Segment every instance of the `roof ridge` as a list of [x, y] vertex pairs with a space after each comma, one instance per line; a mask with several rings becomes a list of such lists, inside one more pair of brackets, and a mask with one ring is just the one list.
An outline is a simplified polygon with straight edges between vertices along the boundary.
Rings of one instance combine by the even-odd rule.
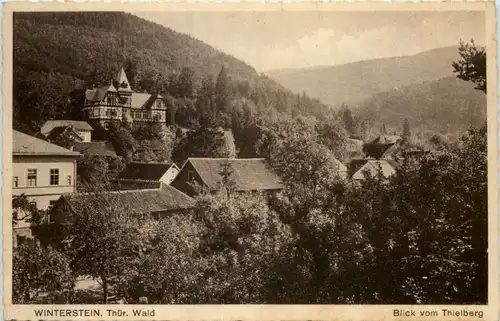
[[[161, 191], [161, 190], [160, 186], [159, 188], [139, 189], [122, 190], [110, 191], [105, 191], [99, 193], [101, 194], [124, 194], [134, 192], [146, 192]], [[94, 193], [90, 192], [81, 192], [77, 193], [71, 194], [76, 196], [81, 195], [91, 195]]]
[[213, 158], [209, 157], [188, 157], [188, 161], [189, 159], [210, 160], [265, 160], [265, 158], [235, 158], [225, 157], [227, 158], [221, 157], [217, 157]]
[[128, 163], [131, 164], [140, 164], [151, 165], [149, 164], [156, 165], [171, 165], [174, 163], [172, 162], [167, 163], [161, 162], [144, 162], [132, 161]]

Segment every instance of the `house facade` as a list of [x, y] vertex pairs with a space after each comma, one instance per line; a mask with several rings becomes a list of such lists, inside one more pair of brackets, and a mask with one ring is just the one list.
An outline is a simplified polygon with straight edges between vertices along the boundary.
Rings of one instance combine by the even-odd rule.
[[225, 168], [230, 173], [229, 178], [234, 184], [235, 191], [240, 192], [279, 192], [283, 187], [281, 180], [267, 165], [264, 159], [257, 158], [247, 159], [225, 158], [188, 158], [171, 184], [174, 187], [190, 196], [194, 195], [198, 192], [197, 188], [216, 189], [223, 181]]
[[87, 90], [85, 94], [85, 101], [83, 111], [86, 118], [99, 124], [107, 130], [114, 121], [125, 121], [130, 122], [133, 128], [146, 125], [151, 122], [166, 123], [167, 109], [164, 99], [159, 95], [153, 95], [146, 93], [133, 92], [123, 67], [118, 73], [114, 80], [108, 85], [102, 87]]
[[[12, 192], [13, 196], [19, 196], [24, 194], [30, 202], [40, 210], [48, 210], [63, 194], [74, 193], [76, 190], [75, 186], [76, 174], [76, 160], [81, 154], [17, 131], [13, 131], [13, 158], [12, 181]], [[31, 236], [30, 224], [25, 220], [20, 220], [13, 229], [14, 235], [27, 236]]]
[[45, 137], [54, 136], [56, 130], [57, 131], [62, 132], [61, 128], [65, 129], [69, 128], [77, 134], [81, 139], [77, 141], [86, 142], [91, 142], [91, 134], [93, 129], [88, 123], [84, 121], [64, 120], [49, 120], [42, 126], [40, 132]]

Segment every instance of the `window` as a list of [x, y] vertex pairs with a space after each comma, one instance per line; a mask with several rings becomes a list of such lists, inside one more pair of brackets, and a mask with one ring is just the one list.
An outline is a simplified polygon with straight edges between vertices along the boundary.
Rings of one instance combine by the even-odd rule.
[[187, 175], [188, 181], [189, 182], [193, 181], [194, 179], [195, 181], [195, 176], [193, 171], [188, 171]]
[[18, 187], [18, 176], [14, 176], [13, 179], [13, 187], [16, 188]]
[[113, 94], [108, 94], [108, 104], [115, 105], [117, 102], [117, 97]]
[[59, 169], [50, 169], [50, 185], [59, 185]]
[[71, 175], [67, 175], [67, 185], [72, 185], [72, 176]]
[[27, 186], [32, 187], [38, 186], [37, 185], [37, 170], [35, 169], [28, 169], [27, 178]]
[[20, 235], [16, 235], [17, 246], [19, 246], [23, 244], [27, 243], [27, 237], [25, 236]]

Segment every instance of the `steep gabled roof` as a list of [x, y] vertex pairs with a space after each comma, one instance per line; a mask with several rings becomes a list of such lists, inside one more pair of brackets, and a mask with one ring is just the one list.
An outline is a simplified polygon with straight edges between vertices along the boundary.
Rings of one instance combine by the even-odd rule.
[[49, 120], [45, 122], [45, 123], [41, 128], [41, 133], [46, 136], [55, 128], [58, 127], [70, 127], [76, 130], [88, 131], [92, 131], [93, 129], [86, 121], [64, 120]]
[[[112, 203], [123, 206], [124, 210], [130, 211], [139, 214], [165, 212], [188, 209], [194, 207], [195, 200], [171, 186], [165, 184], [161, 184], [160, 188], [131, 190], [115, 191], [106, 191], [100, 195], [115, 202]], [[87, 201], [88, 197], [93, 197], [91, 195], [80, 193], [68, 194], [63, 196], [72, 208], [78, 208], [78, 204]]]
[[147, 180], [156, 181], [160, 180], [163, 175], [173, 166], [176, 168], [178, 167], [172, 163], [150, 163], [132, 162], [128, 164], [118, 176], [118, 178], [122, 179], [126, 179]]
[[132, 92], [129, 81], [123, 68], [123, 66], [118, 73], [115, 78], [115, 80], [118, 84], [118, 86], [117, 90], [120, 92]]
[[277, 190], [283, 188], [281, 181], [277, 175], [270, 170], [264, 159], [242, 159], [220, 158], [190, 158], [186, 161], [191, 163], [193, 167], [198, 173], [206, 185], [210, 188], [215, 188], [222, 180], [221, 170], [224, 164], [229, 163], [233, 171], [233, 179], [236, 184], [236, 191], [268, 190]]
[[86, 155], [112, 156], [117, 156], [113, 146], [110, 142], [104, 141], [100, 141], [96, 142], [79, 142], [74, 145], [73, 149]]
[[18, 156], [79, 156], [80, 154], [38, 138], [31, 136], [15, 130], [13, 130], [13, 155]]
[[142, 109], [150, 107], [153, 103], [155, 99], [154, 98], [151, 94], [145, 93], [132, 93], [131, 98], [131, 107], [134, 108]]

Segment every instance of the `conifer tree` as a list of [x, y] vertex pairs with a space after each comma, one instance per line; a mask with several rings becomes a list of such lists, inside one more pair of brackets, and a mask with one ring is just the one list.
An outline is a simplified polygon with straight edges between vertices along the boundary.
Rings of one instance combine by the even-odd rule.
[[407, 141], [410, 137], [411, 133], [410, 129], [410, 125], [408, 120], [409, 119], [405, 118], [403, 126], [403, 139]]
[[231, 125], [231, 118], [229, 110], [229, 101], [231, 93], [230, 83], [230, 79], [224, 66], [222, 68], [217, 78], [215, 86], [215, 100], [216, 106], [221, 118], [222, 126], [226, 128]]

